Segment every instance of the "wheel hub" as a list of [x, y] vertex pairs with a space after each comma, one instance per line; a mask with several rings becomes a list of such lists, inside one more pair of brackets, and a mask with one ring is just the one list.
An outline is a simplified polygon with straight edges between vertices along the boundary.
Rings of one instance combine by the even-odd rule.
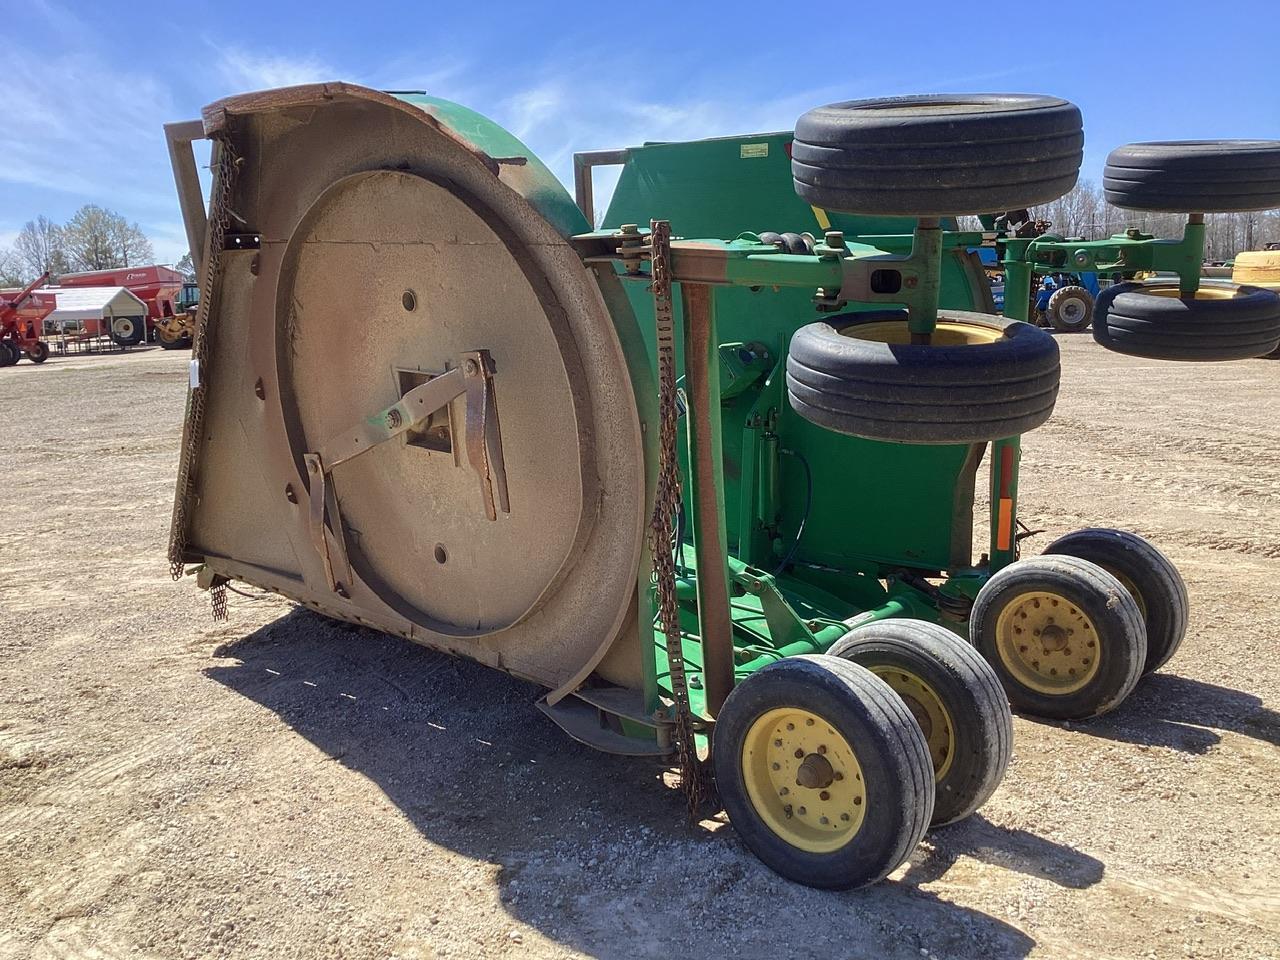
[[1096, 675], [1098, 668], [1098, 637], [1092, 621], [1071, 599], [1046, 591], [1034, 591], [1017, 596], [1002, 610], [997, 623], [997, 650], [1005, 667], [1025, 686], [1042, 693], [1062, 695], [1081, 689]]
[[1067, 649], [1068, 635], [1064, 628], [1054, 623], [1050, 623], [1042, 629], [1040, 640], [1044, 654], [1055, 653]]
[[796, 774], [796, 784], [801, 787], [812, 789], [824, 789], [834, 782], [834, 771], [829, 761], [822, 754], [812, 753], [804, 758]]
[[771, 830], [793, 846], [811, 852], [829, 852], [846, 845], [860, 829], [865, 815], [866, 793], [861, 769], [850, 743], [822, 717], [802, 708], [782, 708], [769, 711], [756, 720], [745, 738], [741, 763], [743, 779], [754, 810]]

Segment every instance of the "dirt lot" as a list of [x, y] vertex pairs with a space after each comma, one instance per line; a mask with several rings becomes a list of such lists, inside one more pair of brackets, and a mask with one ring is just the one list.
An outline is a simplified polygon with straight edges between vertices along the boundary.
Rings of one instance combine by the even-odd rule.
[[768, 873], [721, 823], [685, 826], [680, 797], [650, 765], [597, 755], [569, 741], [534, 709], [535, 688], [392, 638], [330, 622], [275, 599], [253, 602], [232, 595], [230, 623], [212, 623], [206, 594], [169, 578], [164, 559], [187, 358], [157, 350], [0, 370], [0, 932], [0, 957], [633, 957], [680, 953], [705, 957], [1280, 957], [1280, 667], [1275, 651], [1280, 622], [1280, 363], [1259, 361], [1198, 367], [1125, 360], [1076, 337], [1064, 339], [1064, 388], [1056, 416], [1025, 443], [1022, 516], [1047, 531], [1029, 544], [1033, 553], [1059, 533], [1088, 524], [1124, 526], [1155, 539], [1183, 570], [1193, 602], [1190, 632], [1180, 654], [1111, 717], [1071, 726], [1016, 720], [1015, 760], [1003, 785], [979, 816], [930, 836], [905, 868], [874, 889], [844, 895], [803, 889]]

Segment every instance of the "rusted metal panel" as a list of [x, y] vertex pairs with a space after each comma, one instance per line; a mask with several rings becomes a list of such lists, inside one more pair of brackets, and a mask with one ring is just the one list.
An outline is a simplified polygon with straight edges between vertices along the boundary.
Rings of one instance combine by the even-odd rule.
[[[210, 413], [196, 441], [203, 449], [190, 503], [193, 515], [187, 556], [231, 577], [246, 569], [278, 571], [269, 585], [330, 615], [371, 624], [555, 687], [574, 680], [616, 641], [636, 643], [635, 607], [645, 486], [639, 421], [625, 357], [596, 282], [559, 231], [519, 191], [537, 172], [504, 156], [486, 163], [460, 134], [396, 98], [338, 83], [225, 100], [205, 113], [205, 131], [224, 137], [241, 161], [230, 206], [262, 243], [259, 250], [226, 250], [211, 326], [218, 331], [202, 376]], [[495, 365], [490, 387], [470, 404], [477, 417], [475, 456], [493, 491], [494, 522], [470, 462], [397, 438], [336, 467], [323, 499], [338, 509], [351, 564], [350, 581], [339, 594], [312, 533], [305, 460], [355, 419], [385, 411], [399, 400], [401, 371], [439, 371], [466, 351], [488, 350]], [[505, 464], [510, 514], [501, 496], [499, 449]], [[482, 412], [496, 404], [502, 430]], [[407, 290], [414, 291], [415, 310], [404, 306]]]

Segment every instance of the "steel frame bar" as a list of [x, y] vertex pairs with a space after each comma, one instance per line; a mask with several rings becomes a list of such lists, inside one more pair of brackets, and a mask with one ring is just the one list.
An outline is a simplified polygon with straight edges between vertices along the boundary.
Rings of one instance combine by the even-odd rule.
[[715, 717], [734, 686], [733, 626], [728, 587], [727, 546], [724, 519], [723, 455], [721, 433], [718, 343], [712, 291], [702, 284], [683, 284], [681, 289], [685, 334], [685, 381], [690, 396], [687, 416], [691, 495], [687, 501], [691, 515], [697, 570], [697, 602], [699, 630], [702, 642], [706, 710]]
[[202, 121], [192, 120], [165, 124], [164, 131], [187, 237], [189, 249], [197, 275], [201, 275], [207, 225], [207, 217], [192, 145], [193, 141], [206, 139]]

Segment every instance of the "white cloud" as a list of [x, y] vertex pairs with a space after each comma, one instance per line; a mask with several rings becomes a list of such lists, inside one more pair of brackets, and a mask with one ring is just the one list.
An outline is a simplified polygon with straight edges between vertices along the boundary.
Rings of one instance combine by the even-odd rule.
[[89, 197], [96, 195], [100, 202], [156, 203], [157, 196], [151, 178], [138, 176], [152, 168], [151, 159], [164, 157], [162, 123], [176, 111], [168, 88], [144, 72], [125, 72], [89, 53], [56, 54], [16, 47], [6, 53], [6, 69], [0, 73], [0, 128], [11, 131], [0, 154], [0, 180]]
[[237, 93], [340, 79], [337, 71], [314, 56], [282, 56], [255, 52], [236, 47], [220, 47], [211, 43], [217, 55], [216, 69], [232, 93]]

